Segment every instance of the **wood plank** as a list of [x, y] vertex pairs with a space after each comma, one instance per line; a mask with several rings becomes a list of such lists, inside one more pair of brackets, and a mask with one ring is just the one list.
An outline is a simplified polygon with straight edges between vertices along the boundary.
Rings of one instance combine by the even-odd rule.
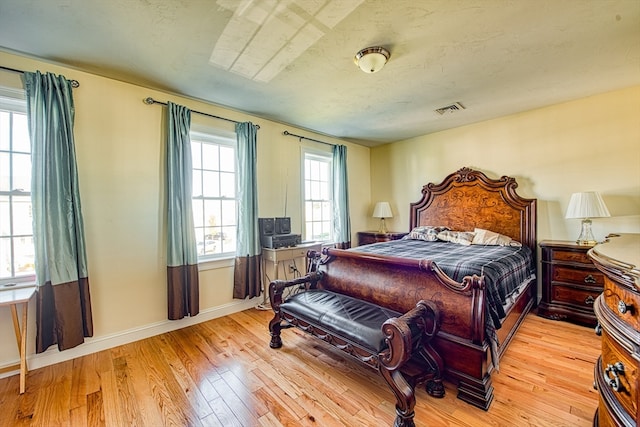
[[33, 415], [33, 419], [40, 420], [40, 425], [45, 425], [50, 427], [59, 426], [66, 426], [70, 425], [70, 386], [69, 381], [59, 381], [43, 390], [38, 392]]
[[[227, 405], [223, 399], [219, 397], [210, 402], [212, 408], [215, 416], [220, 424], [226, 427], [245, 427], [246, 425], [236, 418], [235, 414], [233, 412]], [[210, 415], [207, 419], [211, 418]]]
[[[207, 401], [202, 394], [197, 384], [189, 374], [185, 366], [178, 355], [179, 352], [184, 355], [182, 343], [172, 341], [174, 334], [170, 333], [157, 338], [159, 342], [163, 344], [158, 346], [168, 364], [176, 381], [183, 391], [186, 399], [189, 402], [195, 416], [199, 419], [205, 418], [213, 412]], [[185, 355], [185, 360], [187, 364], [191, 364], [189, 358]]]
[[136, 397], [133, 391], [133, 387], [130, 380], [126, 354], [113, 359], [114, 372], [114, 377], [117, 389], [120, 416], [122, 420], [130, 426], [144, 426], [144, 421], [141, 416]]
[[167, 362], [157, 349], [161, 345], [159, 337], [153, 337], [145, 340], [142, 344], [137, 347], [136, 355], [146, 367], [146, 379], [149, 383], [152, 395], [157, 406], [160, 410], [162, 418], [166, 425], [172, 425], [179, 426], [184, 425], [197, 426], [201, 425], [199, 418], [193, 413], [193, 409], [190, 404]]
[[237, 419], [243, 426], [256, 425], [258, 424], [257, 419], [257, 415], [251, 405], [251, 402], [246, 402], [232, 390], [224, 379], [221, 378], [212, 383], [212, 384], [216, 391], [220, 394], [221, 398]]
[[97, 391], [87, 395], [86, 415], [85, 424], [81, 424], [81, 420], [77, 420], [79, 423], [75, 425], [85, 425], [98, 427], [105, 426], [105, 413], [103, 403], [102, 395], [102, 391]]
[[153, 385], [149, 382], [147, 372], [147, 367], [143, 362], [143, 357], [137, 357], [141, 343], [137, 342], [127, 345], [128, 350], [127, 363], [134, 395], [138, 403], [138, 407], [144, 426], [160, 426], [164, 424], [161, 409], [156, 403], [154, 398]]

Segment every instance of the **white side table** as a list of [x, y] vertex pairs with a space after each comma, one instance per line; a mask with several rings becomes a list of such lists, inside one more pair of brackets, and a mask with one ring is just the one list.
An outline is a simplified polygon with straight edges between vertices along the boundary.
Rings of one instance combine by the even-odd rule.
[[[26, 357], [27, 323], [28, 304], [30, 300], [35, 293], [36, 287], [32, 286], [30, 287], [14, 288], [4, 289], [0, 290], [0, 306], [9, 306], [11, 310], [15, 334], [20, 356], [20, 394], [25, 393], [27, 368]], [[19, 305], [22, 309], [22, 322], [19, 321], [18, 310]], [[15, 366], [3, 369], [5, 371], [14, 369]]]

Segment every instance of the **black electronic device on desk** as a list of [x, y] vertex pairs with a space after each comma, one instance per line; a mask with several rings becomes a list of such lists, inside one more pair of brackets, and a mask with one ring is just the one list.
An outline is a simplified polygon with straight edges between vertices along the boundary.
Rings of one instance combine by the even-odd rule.
[[261, 241], [261, 245], [266, 248], [270, 248], [275, 249], [295, 246], [301, 243], [301, 234], [291, 234], [290, 219], [289, 217], [281, 217], [279, 218], [259, 218], [259, 228]]

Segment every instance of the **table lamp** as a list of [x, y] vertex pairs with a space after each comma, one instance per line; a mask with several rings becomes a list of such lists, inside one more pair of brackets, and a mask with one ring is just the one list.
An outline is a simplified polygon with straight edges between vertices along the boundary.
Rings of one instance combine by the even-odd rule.
[[380, 218], [380, 222], [379, 233], [383, 233], [386, 234], [387, 232], [385, 221], [385, 218], [393, 218], [392, 212], [390, 206], [388, 202], [378, 202], [375, 206], [372, 217], [376, 218]]
[[569, 203], [565, 217], [568, 218], [582, 218], [582, 225], [581, 232], [576, 242], [580, 245], [595, 245], [597, 242], [593, 235], [591, 227], [592, 222], [590, 218], [605, 217], [609, 217], [610, 214], [603, 200], [598, 192], [581, 192], [572, 194]]

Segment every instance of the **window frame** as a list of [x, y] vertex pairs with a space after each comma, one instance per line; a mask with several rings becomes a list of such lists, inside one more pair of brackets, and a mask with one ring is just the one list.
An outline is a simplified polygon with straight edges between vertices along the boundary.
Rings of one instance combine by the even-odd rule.
[[[225, 226], [221, 225], [220, 228], [227, 227], [233, 227], [235, 233], [237, 233], [237, 210], [238, 206], [237, 183], [237, 170], [235, 164], [235, 158], [237, 147], [237, 140], [235, 132], [226, 131], [207, 127], [197, 126], [192, 126], [190, 133], [190, 139], [192, 147], [194, 142], [230, 147], [233, 149], [234, 161], [233, 178], [234, 197], [226, 197], [222, 195], [215, 197], [207, 197], [201, 194], [196, 196], [192, 193], [192, 203], [198, 200], [235, 200], [235, 210], [233, 222], [234, 226]], [[198, 255], [198, 264], [201, 266], [207, 263], [234, 258], [235, 258], [235, 248], [234, 250], [220, 253]], [[194, 231], [196, 234], [196, 242], [198, 242], [198, 229], [202, 227], [206, 227], [203, 222], [196, 222], [196, 211], [194, 208]], [[202, 171], [206, 169], [196, 169], [192, 156], [192, 180], [196, 170]], [[196, 184], [192, 181], [193, 191], [196, 189]], [[233, 240], [237, 239], [234, 233]], [[223, 171], [223, 173], [232, 173], [227, 171]], [[217, 170], [218, 174], [222, 171]]]
[[[4, 277], [0, 277], [0, 287], [4, 287], [18, 285], [30, 285], [36, 282], [35, 263], [35, 246], [33, 228], [30, 226], [31, 234], [15, 234], [14, 229], [15, 225], [13, 219], [15, 211], [12, 200], [13, 196], [28, 197], [30, 202], [29, 207], [30, 214], [33, 215], [31, 197], [31, 188], [25, 189], [10, 188], [8, 192], [0, 190], [0, 196], [7, 196], [9, 199], [9, 234], [2, 237], [10, 239], [10, 247], [11, 276]], [[25, 116], [25, 122], [27, 126], [25, 130], [28, 134], [27, 104], [25, 90], [6, 87], [0, 87], [0, 111], [6, 112], [10, 114], [9, 132], [9, 141], [10, 145], [7, 150], [0, 147], [0, 151], [4, 153], [9, 153], [10, 159], [10, 168], [13, 168], [13, 154], [17, 153], [21, 155], [28, 154], [30, 164], [32, 155], [31, 148], [28, 152], [14, 150], [13, 133], [13, 114], [20, 114]], [[33, 271], [22, 275], [16, 275], [15, 255], [15, 249], [13, 241], [16, 237], [31, 238], [33, 245]], [[13, 172], [9, 173], [10, 186], [13, 187]], [[27, 174], [31, 175], [31, 169]]]
[[[334, 232], [334, 220], [333, 209], [334, 205], [333, 188], [333, 156], [331, 152], [303, 147], [301, 151], [301, 182], [302, 204], [302, 222], [303, 240], [312, 240], [322, 242], [326, 244], [333, 243], [335, 239]], [[307, 181], [306, 160], [312, 160], [326, 162], [328, 167], [327, 182], [328, 199], [317, 199], [320, 202], [324, 201], [329, 203], [328, 211], [329, 219], [329, 224], [328, 229], [329, 237], [326, 239], [315, 238], [308, 229], [307, 212], [307, 202], [312, 201], [316, 199], [308, 199], [306, 188]]]

